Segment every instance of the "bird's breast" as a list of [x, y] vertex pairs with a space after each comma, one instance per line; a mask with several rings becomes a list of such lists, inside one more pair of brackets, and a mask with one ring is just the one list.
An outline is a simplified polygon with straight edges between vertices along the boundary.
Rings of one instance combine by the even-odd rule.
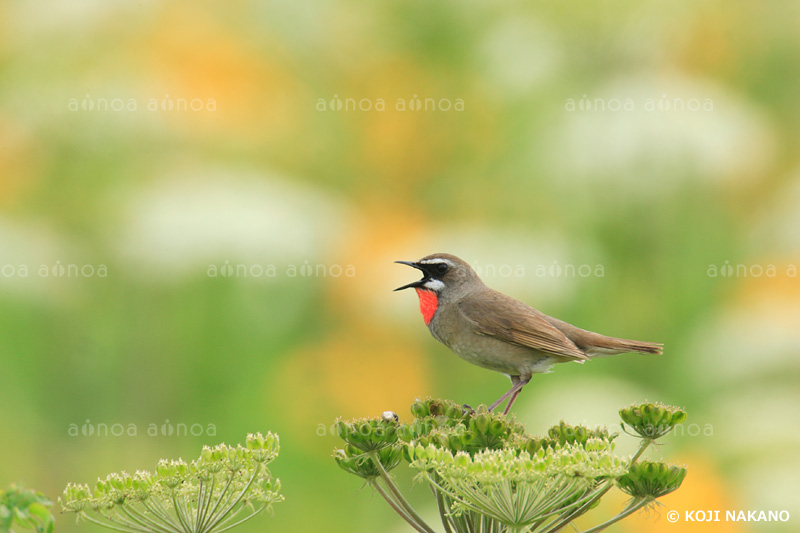
[[435, 292], [416, 287], [416, 291], [419, 299], [420, 308], [425, 324], [429, 325], [438, 308], [438, 298]]

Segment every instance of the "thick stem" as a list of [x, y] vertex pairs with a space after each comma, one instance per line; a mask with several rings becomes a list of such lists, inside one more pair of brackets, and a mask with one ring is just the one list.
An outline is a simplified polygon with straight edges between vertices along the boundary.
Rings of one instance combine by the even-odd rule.
[[441, 520], [444, 527], [446, 533], [452, 533], [452, 530], [450, 526], [450, 518], [446, 514], [444, 504], [445, 506], [444, 498], [441, 492], [437, 490], [433, 487], [430, 488], [434, 493], [436, 497], [437, 501], [437, 506], [439, 510]]
[[554, 533], [560, 530], [577, 518], [585, 513], [604, 495], [610, 490], [613, 485], [613, 480], [608, 480], [604, 485], [595, 492], [588, 500], [572, 511], [563, 517], [557, 520], [541, 533]]
[[409, 503], [402, 494], [381, 463], [376, 452], [370, 452], [371, 459], [376, 463], [380, 476], [395, 499], [405, 510], [423, 529], [427, 533], [436, 533], [424, 520]]
[[416, 522], [413, 517], [408, 514], [397, 501], [394, 500], [390, 494], [385, 491], [376, 480], [374, 480], [368, 483], [385, 499], [392, 509], [412, 527], [420, 533], [427, 533], [423, 526]]
[[648, 504], [653, 500], [649, 498], [645, 498], [637, 502], [637, 501], [632, 502], [628, 507], [616, 516], [604, 523], [584, 531], [583, 533], [595, 533], [601, 531], [637, 511]]
[[631, 459], [630, 464], [635, 463], [653, 441], [654, 439], [644, 438], [641, 445], [639, 449], [636, 453]]

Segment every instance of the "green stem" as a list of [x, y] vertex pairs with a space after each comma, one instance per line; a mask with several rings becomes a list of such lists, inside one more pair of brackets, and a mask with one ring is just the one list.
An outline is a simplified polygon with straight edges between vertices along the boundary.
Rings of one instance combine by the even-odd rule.
[[613, 480], [608, 480], [604, 485], [595, 492], [588, 500], [572, 511], [568, 513], [562, 518], [558, 519], [541, 533], [554, 533], [560, 530], [577, 518], [588, 511], [598, 500], [610, 490], [613, 485]]
[[205, 483], [201, 486], [202, 496], [202, 501], [203, 503], [202, 508], [198, 507], [198, 532], [202, 532], [205, 524], [210, 516], [209, 511], [213, 500], [214, 492], [217, 482], [216, 476], [212, 474], [210, 478], [210, 482]]
[[113, 523], [104, 522], [96, 519], [90, 516], [85, 512], [81, 514], [84, 518], [91, 522], [107, 528], [128, 533], [134, 533], [147, 532], [147, 530], [140, 529], [136, 528], [122, 527], [118, 526]]
[[192, 531], [186, 519], [183, 514], [183, 508], [179, 504], [175, 493], [176, 493], [175, 489], [171, 489], [171, 493], [172, 501], [176, 514], [183, 529], [186, 533], [190, 533]]
[[206, 526], [216, 512], [228, 490], [235, 476], [235, 472], [231, 472], [227, 479], [225, 484], [218, 498], [210, 512], [205, 515], [203, 520], [198, 526], [198, 532], [206, 531]]
[[616, 516], [604, 523], [584, 531], [583, 533], [595, 533], [601, 531], [637, 511], [648, 504], [653, 500], [649, 498], [646, 498], [639, 501], [638, 503], [634, 501], [624, 510]]
[[[216, 533], [221, 533], [238, 525], [252, 518], [258, 514], [262, 511], [267, 508], [267, 505], [263, 505], [262, 507], [255, 511], [251, 514], [232, 524], [228, 524], [229, 520], [220, 525], [220, 529], [217, 530]], [[229, 518], [231, 519], [237, 515], [233, 515]]]
[[417, 531], [421, 533], [426, 533], [426, 530], [409, 515], [380, 485], [376, 479], [368, 483], [383, 497], [396, 513]]
[[[602, 489], [601, 489], [585, 503], [577, 509], [573, 511], [563, 518], [557, 521], [542, 533], [555, 533], [564, 527], [570, 522], [585, 513], [601, 498], [612, 488], [613, 483], [610, 479]], [[645, 438], [637, 451], [631, 459], [630, 464], [633, 464], [645, 451], [654, 440]]]
[[[125, 517], [122, 512], [126, 509], [121, 505], [118, 505], [114, 511], [106, 513], [103, 516], [110, 521], [117, 523], [124, 527], [128, 527], [137, 530], [150, 531], [146, 524], [138, 523], [134, 520], [131, 520]], [[122, 508], [122, 511], [121, 511], [117, 508]]]
[[144, 527], [156, 532], [167, 533], [177, 532], [178, 530], [171, 529], [156, 521], [146, 515], [135, 508], [130, 506], [125, 505], [121, 507], [126, 514]]
[[433, 487], [430, 488], [434, 493], [436, 497], [437, 501], [437, 506], [439, 510], [441, 520], [444, 527], [446, 533], [452, 533], [452, 530], [450, 526], [450, 520], [445, 511], [445, 505], [444, 498], [441, 492], [437, 490]]
[[422, 518], [404, 497], [383, 466], [380, 461], [377, 452], [370, 452], [370, 456], [377, 466], [380, 476], [395, 499], [406, 511], [423, 529], [427, 533], [436, 533]]
[[246, 486], [241, 491], [236, 499], [226, 507], [212, 523], [208, 524], [207, 530], [210, 531], [228, 515], [250, 489], [257, 476], [261, 469], [262, 465], [258, 464], [254, 470]]
[[638, 459], [644, 452], [647, 448], [654, 440], [648, 438], [644, 438], [641, 445], [639, 449], [636, 453], [631, 459], [630, 464], [635, 463]]
[[143, 503], [146, 508], [165, 523], [169, 524], [175, 531], [180, 531], [180, 525], [169, 513], [157, 498], [149, 498], [143, 502]]
[[207, 496], [207, 483], [203, 479], [199, 479], [198, 494], [195, 517], [194, 518], [194, 531], [198, 531], [203, 518], [203, 512], [205, 508]]

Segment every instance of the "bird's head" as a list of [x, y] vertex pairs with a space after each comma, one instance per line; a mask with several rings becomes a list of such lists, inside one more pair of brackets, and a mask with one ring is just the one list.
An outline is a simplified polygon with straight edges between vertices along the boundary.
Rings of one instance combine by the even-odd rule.
[[417, 262], [403, 261], [396, 261], [396, 263], [404, 264], [420, 270], [423, 274], [422, 279], [397, 288], [396, 291], [412, 288], [434, 292], [440, 300], [444, 299], [453, 300], [467, 294], [477, 287], [483, 284], [469, 264], [454, 255], [443, 253], [437, 253], [424, 257]]

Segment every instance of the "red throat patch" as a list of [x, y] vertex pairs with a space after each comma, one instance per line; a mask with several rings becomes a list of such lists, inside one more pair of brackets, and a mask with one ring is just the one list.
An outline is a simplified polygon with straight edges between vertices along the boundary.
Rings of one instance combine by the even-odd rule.
[[419, 298], [420, 308], [425, 324], [429, 325], [438, 307], [438, 298], [435, 292], [419, 288], [415, 288], [416, 291]]

